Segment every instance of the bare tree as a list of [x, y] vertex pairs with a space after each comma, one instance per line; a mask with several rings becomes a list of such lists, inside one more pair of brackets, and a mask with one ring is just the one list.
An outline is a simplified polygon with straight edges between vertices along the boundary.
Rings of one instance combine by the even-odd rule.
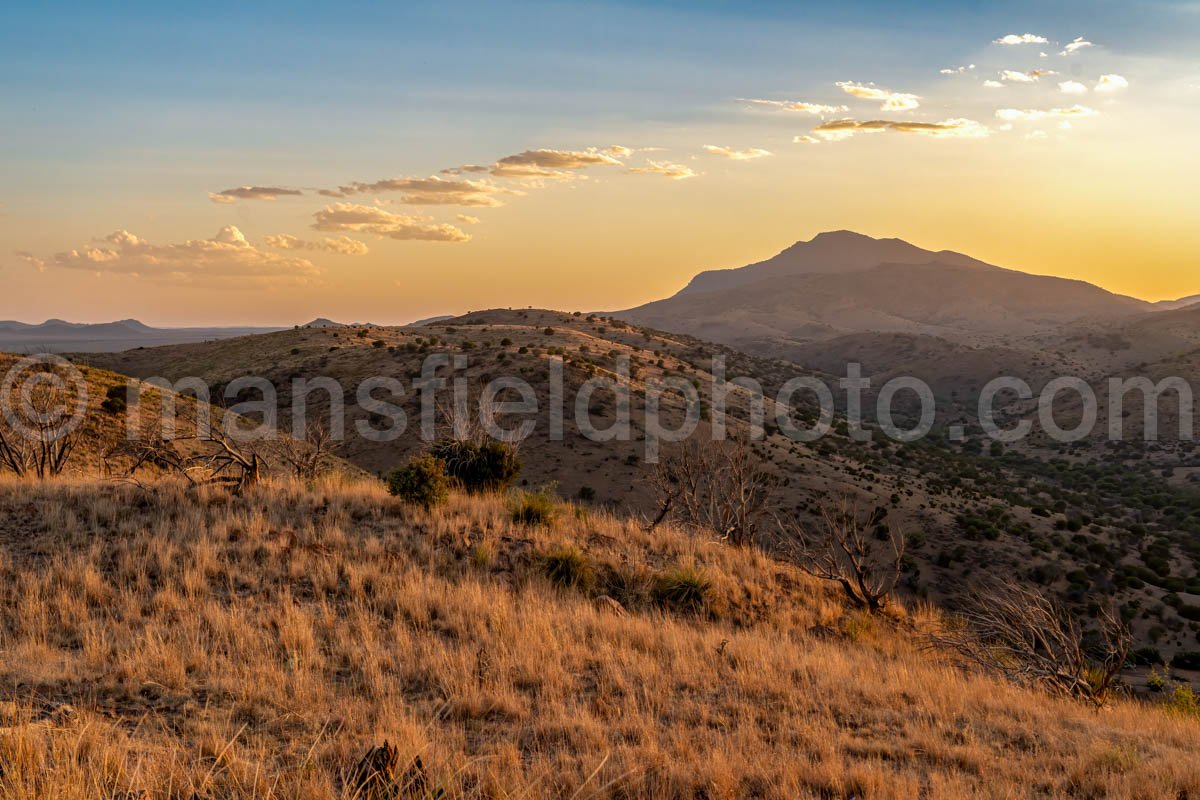
[[1037, 590], [1008, 581], [997, 581], [973, 593], [967, 607], [949, 620], [947, 627], [928, 636], [931, 645], [954, 653], [969, 662], [1023, 685], [1039, 685], [1053, 692], [1102, 705], [1111, 694], [1129, 652], [1132, 637], [1127, 627], [1112, 610], [1102, 612], [1097, 621], [1099, 639], [1089, 648], [1082, 629], [1066, 609]]
[[310, 421], [305, 425], [305, 435], [303, 440], [287, 436], [279, 436], [271, 442], [272, 453], [291, 469], [295, 477], [302, 479], [311, 479], [319, 475], [327, 468], [329, 459], [332, 454], [334, 440], [328, 420], [323, 419]]
[[0, 468], [7, 468], [19, 476], [31, 475], [41, 479], [61, 474], [75, 451], [79, 435], [77, 424], [83, 398], [74, 394], [55, 371], [48, 367], [45, 371], [12, 392], [12, 396], [4, 398], [5, 413], [0, 415]]
[[761, 526], [769, 515], [769, 504], [775, 483], [773, 476], [764, 470], [747, 442], [739, 440], [717, 442], [687, 442], [673, 452], [666, 454], [650, 476], [650, 482], [661, 510], [649, 526], [651, 531], [672, 514], [685, 524], [713, 532], [722, 538], [738, 545], [754, 544], [759, 540]]
[[[237, 494], [259, 483], [270, 465], [262, 451], [274, 442], [243, 441], [215, 426], [200, 423], [195, 407], [190, 407], [178, 414], [189, 423], [190, 433], [169, 439], [164, 438], [158, 425], [137, 438], [123, 440], [106, 454], [106, 462], [125, 460], [129, 465], [121, 477], [128, 480], [144, 467], [153, 466], [184, 478], [191, 485], [225, 485]], [[191, 442], [198, 443], [199, 452], [187, 452], [179, 445]]]
[[784, 535], [783, 548], [791, 553], [801, 570], [819, 579], [837, 582], [854, 606], [875, 613], [885, 609], [890, 595], [901, 575], [906, 541], [902, 532], [885, 524], [881, 512], [863, 513], [844, 496], [832, 507], [821, 506], [819, 528], [815, 532], [803, 523], [794, 519], [780, 525]]

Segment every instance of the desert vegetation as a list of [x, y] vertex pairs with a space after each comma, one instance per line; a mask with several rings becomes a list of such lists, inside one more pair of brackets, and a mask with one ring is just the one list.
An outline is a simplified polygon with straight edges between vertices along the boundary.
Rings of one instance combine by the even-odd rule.
[[850, 605], [841, 591], [756, 548], [737, 547], [664, 523], [655, 529], [601, 512], [578, 514], [562, 502], [549, 524], [525, 524], [503, 494], [453, 494], [433, 510], [392, 497], [382, 481], [331, 474], [313, 481], [271, 476], [237, 494], [168, 477], [152, 488], [83, 480], [35, 482], [9, 477], [0, 482], [2, 526], [0, 796], [16, 798], [230, 798], [475, 797], [1005, 797], [1029, 792], [1061, 796], [1176, 797], [1200, 790], [1194, 716], [1117, 697], [1098, 715], [1089, 705], [1018, 685], [927, 652], [919, 634], [941, 616], [920, 607], [870, 615]]

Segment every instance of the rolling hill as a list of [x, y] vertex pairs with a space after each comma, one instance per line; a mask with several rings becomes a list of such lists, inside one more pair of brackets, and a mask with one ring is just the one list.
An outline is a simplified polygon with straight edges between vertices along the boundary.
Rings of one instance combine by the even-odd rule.
[[[887, 439], [869, 425], [870, 439], [856, 442], [840, 420], [828, 436], [809, 444], [792, 441], [776, 425], [753, 449], [778, 483], [774, 503], [789, 510], [811, 513], [829, 499], [848, 494], [862, 504], [887, 508], [890, 519], [914, 536], [904, 580], [904, 592], [953, 605], [972, 576], [1000, 569], [1031, 581], [1080, 608], [1111, 600], [1124, 609], [1141, 642], [1166, 654], [1200, 649], [1200, 491], [1184, 478], [1196, 463], [1196, 452], [1133, 443], [1119, 457], [1099, 458], [1103, 450], [1063, 449], [1034, 437], [1022, 447], [992, 448], [971, 417], [942, 421], [929, 438], [908, 445]], [[772, 398], [785, 381], [797, 376], [815, 377], [836, 388], [837, 375], [805, 370], [783, 360], [748, 355], [684, 335], [630, 325], [615, 319], [538, 310], [489, 310], [424, 327], [301, 329], [194, 345], [82, 356], [91, 363], [141, 378], [159, 375], [175, 380], [195, 374], [220, 389], [241, 375], [263, 375], [285, 400], [276, 402], [281, 422], [287, 426], [291, 413], [288, 389], [295, 380], [331, 377], [342, 385], [346, 429], [379, 423], [353, 390], [367, 377], [393, 377], [411, 390], [400, 399], [410, 424], [395, 441], [371, 441], [352, 435], [337, 454], [369, 472], [389, 471], [429, 446], [419, 435], [420, 400], [411, 383], [429, 355], [464, 358], [460, 373], [472, 397], [492, 377], [520, 376], [530, 383], [541, 410], [550, 404], [549, 363], [563, 358], [566, 397], [594, 377], [615, 374], [621, 358], [629, 358], [631, 369], [631, 436], [613, 441], [595, 441], [581, 434], [569, 405], [561, 440], [551, 435], [545, 414], [539, 413], [531, 436], [520, 444], [521, 483], [527, 487], [553, 486], [558, 495], [650, 518], [656, 511], [645, 464], [645, 391], [648, 380], [673, 377], [699, 387], [704, 402], [711, 405], [713, 355], [725, 355], [728, 377], [752, 376]], [[948, 344], [940, 339], [879, 337], [875, 367], [886, 371], [895, 358], [922, 361], [942, 371], [954, 366], [948, 347], [978, 366], [978, 378], [989, 369], [1019, 365], [993, 362], [988, 350]], [[598, 392], [583, 411], [602, 430], [616, 419], [618, 404], [609, 392]], [[733, 431], [744, 431], [752, 395], [735, 391], [729, 401]], [[771, 411], [812, 421], [803, 394], [794, 406], [770, 406]], [[681, 402], [669, 393], [663, 401], [673, 425], [682, 415]], [[314, 393], [310, 414], [327, 414], [331, 409], [324, 392]], [[947, 372], [944, 384], [934, 384], [949, 395], [964, 376]], [[952, 442], [943, 425], [957, 421], [967, 434]], [[514, 428], [521, 417], [502, 417], [502, 427]], [[860, 351], [860, 339], [842, 343]]]

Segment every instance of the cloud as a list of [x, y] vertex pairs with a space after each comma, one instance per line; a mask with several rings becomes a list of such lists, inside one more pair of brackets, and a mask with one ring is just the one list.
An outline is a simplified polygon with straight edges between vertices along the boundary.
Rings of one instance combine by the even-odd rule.
[[720, 156], [728, 159], [741, 161], [744, 160], [751, 160], [771, 156], [771, 152], [767, 150], [759, 148], [752, 148], [744, 150], [738, 150], [726, 147], [713, 145], [704, 145], [703, 150], [712, 155]]
[[1052, 70], [1034, 69], [1024, 72], [1009, 70], [1002, 70], [1000, 73], [1000, 79], [1007, 82], [1032, 83], [1039, 81], [1042, 77], [1058, 74]]
[[862, 84], [853, 82], [843, 81], [835, 84], [845, 92], [860, 99], [877, 100], [881, 102], [881, 110], [890, 111], [897, 111], [910, 110], [919, 107], [920, 96], [906, 93], [899, 93], [877, 87], [873, 84]]
[[44, 260], [27, 251], [19, 250], [14, 252], [14, 255], [23, 262], [33, 267], [40, 272], [44, 271], [46, 264]]
[[318, 231], [368, 233], [392, 239], [455, 242], [466, 242], [471, 236], [451, 224], [431, 222], [428, 218], [390, 213], [377, 207], [345, 203], [335, 203], [316, 212], [312, 228]]
[[472, 225], [480, 223], [480, 218], [474, 216], [463, 214], [459, 214], [455, 216], [459, 222]]
[[739, 102], [762, 106], [774, 107], [783, 110], [805, 113], [815, 116], [822, 116], [827, 114], [840, 113], [850, 110], [844, 105], [828, 105], [798, 101], [773, 100], [763, 99], [739, 98]]
[[216, 193], [209, 193], [209, 199], [213, 202], [223, 204], [233, 203], [237, 200], [255, 200], [272, 201], [282, 196], [298, 196], [304, 193], [298, 190], [279, 187], [249, 186], [244, 186], [224, 190]]
[[953, 68], [944, 68], [940, 70], [940, 74], [945, 75], [949, 75], [962, 74], [977, 68], [975, 64], [968, 64], [970, 65], [960, 66]]
[[1061, 56], [1068, 56], [1082, 49], [1096, 46], [1091, 42], [1086, 40], [1082, 37], [1078, 37], [1066, 45], [1063, 50], [1058, 54]]
[[1007, 122], [1020, 121], [1035, 121], [1045, 119], [1062, 119], [1081, 118], [1095, 116], [1099, 113], [1093, 109], [1079, 104], [1068, 108], [1032, 109], [1023, 110], [1010, 108], [996, 110], [996, 117]]
[[793, 143], [814, 144], [820, 144], [822, 140], [810, 135], [796, 135], [793, 139]]
[[545, 149], [533, 149], [499, 159], [488, 170], [493, 176], [511, 178], [538, 178], [561, 179], [572, 177], [572, 172], [586, 169], [593, 166], [621, 166], [622, 162], [615, 158], [610, 147], [607, 152], [592, 148], [580, 151]]
[[1058, 85], [1060, 92], [1067, 94], [1085, 94], [1088, 92], [1088, 88], [1083, 84], [1076, 81], [1069, 81], [1061, 82]]
[[1106, 74], [1101, 76], [1095, 87], [1095, 91], [1105, 93], [1117, 91], [1129, 87], [1129, 82], [1123, 77], [1116, 74]]
[[617, 158], [625, 158], [633, 154], [634, 151], [630, 148], [620, 145], [611, 145], [603, 149], [603, 152]]
[[1023, 34], [1008, 34], [992, 41], [995, 44], [1005, 45], [1009, 46], [1014, 45], [1038, 43], [1041, 44], [1048, 43], [1048, 39], [1042, 36], [1029, 33]]
[[320, 190], [322, 196], [341, 198], [362, 194], [375, 194], [393, 192], [401, 193], [401, 202], [412, 205], [452, 205], [482, 207], [491, 207], [503, 205], [500, 196], [520, 193], [504, 188], [485, 181], [467, 180], [450, 180], [434, 176], [427, 178], [402, 178], [386, 179], [369, 183], [357, 182], [342, 186], [335, 190]]
[[681, 180], [694, 177], [698, 174], [685, 165], [649, 160], [644, 166], [630, 167], [627, 172], [638, 174], [657, 174], [675, 180]]
[[1003, 84], [998, 81], [989, 79], [984, 81], [982, 85], [986, 88], [1003, 88]]
[[345, 236], [333, 237], [326, 237], [318, 241], [304, 240], [292, 235], [284, 234], [263, 236], [265, 243], [272, 248], [284, 250], [300, 250], [319, 251], [345, 255], [366, 255], [369, 251], [368, 245]]
[[125, 230], [119, 230], [99, 241], [80, 248], [59, 253], [45, 260], [33, 259], [48, 267], [85, 270], [97, 273], [114, 273], [146, 278], [198, 284], [243, 286], [248, 282], [272, 285], [283, 283], [308, 283], [319, 275], [319, 269], [307, 260], [261, 250], [249, 243], [238, 227], [226, 226], [210, 239], [188, 240], [177, 244], [155, 245]]
[[[837, 141], [848, 138], [858, 133], [868, 133], [886, 131], [915, 134], [937, 138], [982, 138], [991, 134], [988, 128], [973, 120], [957, 118], [936, 122], [877, 120], [862, 121], [851, 119], [836, 120], [823, 123], [814, 128], [812, 132], [826, 141]], [[797, 141], [809, 141], [809, 139], [797, 137]]]

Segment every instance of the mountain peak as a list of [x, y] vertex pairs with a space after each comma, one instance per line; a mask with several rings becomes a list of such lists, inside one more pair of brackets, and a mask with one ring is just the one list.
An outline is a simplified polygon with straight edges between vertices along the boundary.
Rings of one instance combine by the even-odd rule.
[[[828, 242], [869, 241], [874, 242], [883, 240], [873, 238], [867, 235], [846, 229], [844, 229], [820, 232], [807, 243]], [[890, 241], [899, 241], [897, 240], [887, 240]]]
[[726, 290], [764, 279], [813, 274], [840, 274], [862, 272], [884, 264], [920, 264], [938, 262], [953, 266], [981, 268], [995, 268], [962, 254], [944, 250], [936, 252], [924, 249], [898, 238], [876, 238], [850, 230], [841, 229], [819, 233], [810, 240], [797, 242], [770, 259], [736, 269], [706, 271], [696, 276], [679, 294]]

